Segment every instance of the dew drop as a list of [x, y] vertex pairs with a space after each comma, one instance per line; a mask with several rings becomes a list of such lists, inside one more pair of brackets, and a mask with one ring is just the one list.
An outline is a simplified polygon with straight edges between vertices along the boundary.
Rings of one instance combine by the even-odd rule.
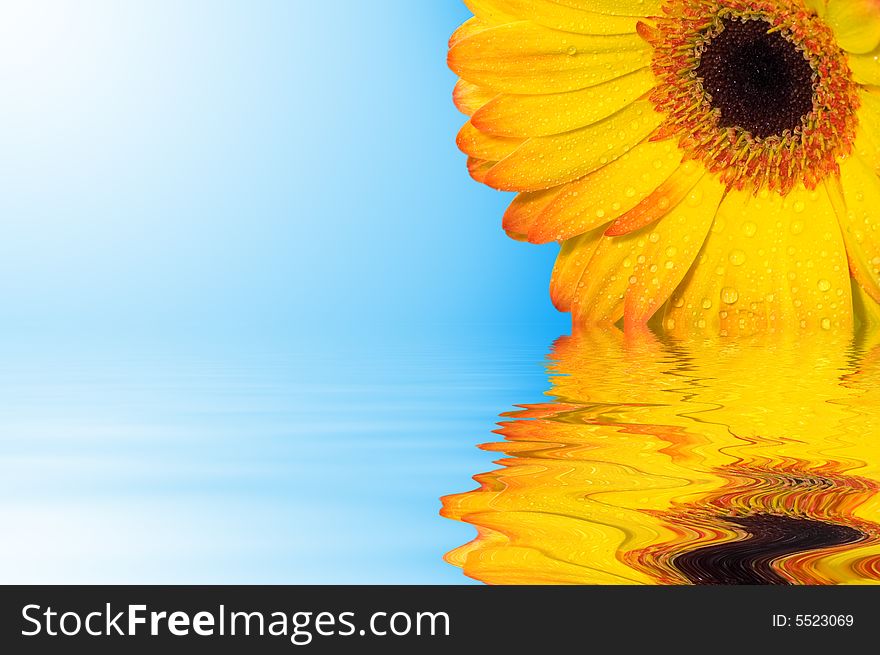
[[729, 287], [724, 287], [721, 292], [721, 298], [724, 303], [729, 304], [735, 304], [739, 298], [738, 292], [735, 288]]
[[745, 261], [746, 257], [745, 253], [741, 250], [736, 249], [730, 252], [729, 256], [729, 260], [733, 266], [741, 266]]
[[820, 291], [825, 292], [829, 291], [832, 285], [828, 280], [824, 279], [820, 279], [817, 284]]

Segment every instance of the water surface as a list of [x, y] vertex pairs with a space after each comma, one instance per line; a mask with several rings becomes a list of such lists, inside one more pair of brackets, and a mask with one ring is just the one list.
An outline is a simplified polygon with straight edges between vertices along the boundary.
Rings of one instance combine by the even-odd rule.
[[538, 331], [484, 331], [485, 336], [457, 336], [297, 344], [183, 343], [142, 344], [7, 342], [0, 349], [0, 517], [6, 530], [0, 544], [0, 581], [7, 583], [399, 583], [524, 582], [642, 584], [875, 582], [880, 576], [878, 401], [880, 350], [874, 338], [689, 344], [610, 332], [554, 338]]
[[438, 517], [439, 496], [466, 484], [473, 471], [490, 464], [490, 458], [473, 447], [512, 398], [539, 398], [545, 378], [540, 363], [548, 340], [379, 338], [375, 334], [361, 340], [266, 343], [198, 339], [135, 343], [131, 339], [87, 344], [66, 337], [55, 345], [36, 339], [0, 344], [0, 521], [5, 528], [0, 544], [0, 583], [457, 583], [466, 579], [443, 560], [443, 553], [470, 537], [473, 529]]

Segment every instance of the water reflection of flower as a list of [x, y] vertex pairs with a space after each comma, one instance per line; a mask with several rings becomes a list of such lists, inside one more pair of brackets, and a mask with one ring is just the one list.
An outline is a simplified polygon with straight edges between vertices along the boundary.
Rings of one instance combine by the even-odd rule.
[[[552, 385], [550, 401], [505, 414], [497, 432], [505, 439], [482, 447], [504, 455], [497, 470], [475, 476], [480, 488], [444, 498], [443, 515], [475, 525], [478, 538], [446, 555], [469, 576], [491, 583], [682, 583], [725, 580], [683, 569], [700, 560], [700, 548], [710, 564], [720, 545], [731, 544], [767, 582], [820, 583], [880, 581], [880, 498], [880, 444], [871, 438], [880, 426], [880, 403], [875, 402], [880, 376], [880, 350], [869, 337], [856, 342], [836, 336], [797, 342], [763, 340], [689, 343], [657, 339], [649, 333], [627, 335], [611, 330], [561, 338], [555, 343], [548, 362]], [[787, 530], [815, 529], [814, 539], [782, 546]]]

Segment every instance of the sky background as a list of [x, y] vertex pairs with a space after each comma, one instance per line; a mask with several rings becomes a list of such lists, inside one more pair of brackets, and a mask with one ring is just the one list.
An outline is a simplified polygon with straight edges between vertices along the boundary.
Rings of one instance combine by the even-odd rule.
[[491, 466], [474, 445], [488, 440], [498, 413], [517, 403], [538, 401], [547, 383], [540, 363], [552, 340], [567, 329], [567, 318], [553, 311], [546, 288], [556, 249], [513, 243], [499, 228], [508, 197], [470, 181], [453, 138], [464, 119], [450, 102], [455, 77], [445, 66], [446, 40], [469, 13], [458, 0], [358, 2], [147, 0], [23, 0], [0, 3], [0, 300], [0, 518], [8, 532], [0, 544], [0, 582], [463, 582], [459, 572], [441, 561], [442, 553], [470, 538], [472, 529], [437, 517], [439, 495], [471, 489], [470, 476]]
[[4, 332], [84, 338], [212, 336], [282, 340], [333, 336], [349, 342], [355, 334], [379, 329], [392, 336], [447, 332], [449, 326], [503, 324], [515, 330], [555, 319], [546, 292], [554, 247], [535, 248], [500, 237], [500, 215], [510, 198], [470, 181], [453, 138], [463, 119], [449, 99], [455, 78], [445, 65], [446, 39], [469, 14], [459, 0], [359, 2], [144, 0], [33, 1], [0, 3], [0, 82], [3, 86], [0, 214], [4, 217], [0, 253], [0, 297], [4, 298]]

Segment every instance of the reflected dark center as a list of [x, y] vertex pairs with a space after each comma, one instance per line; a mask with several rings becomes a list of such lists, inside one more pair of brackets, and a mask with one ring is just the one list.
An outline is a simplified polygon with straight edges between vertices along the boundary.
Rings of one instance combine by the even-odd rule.
[[712, 106], [720, 110], [722, 127], [740, 127], [756, 137], [767, 138], [801, 126], [802, 118], [811, 112], [813, 107], [813, 71], [802, 50], [778, 32], [768, 33], [769, 24], [762, 20], [740, 20], [724, 19], [722, 31], [712, 38], [701, 55], [696, 72], [711, 100]]
[[774, 563], [778, 558], [819, 549], [856, 543], [864, 539], [865, 535], [855, 528], [814, 519], [770, 514], [756, 514], [751, 516], [726, 518], [722, 520], [740, 527], [749, 535], [746, 539], [715, 544], [677, 555], [673, 559], [674, 565], [694, 584], [790, 584], [774, 567]]

